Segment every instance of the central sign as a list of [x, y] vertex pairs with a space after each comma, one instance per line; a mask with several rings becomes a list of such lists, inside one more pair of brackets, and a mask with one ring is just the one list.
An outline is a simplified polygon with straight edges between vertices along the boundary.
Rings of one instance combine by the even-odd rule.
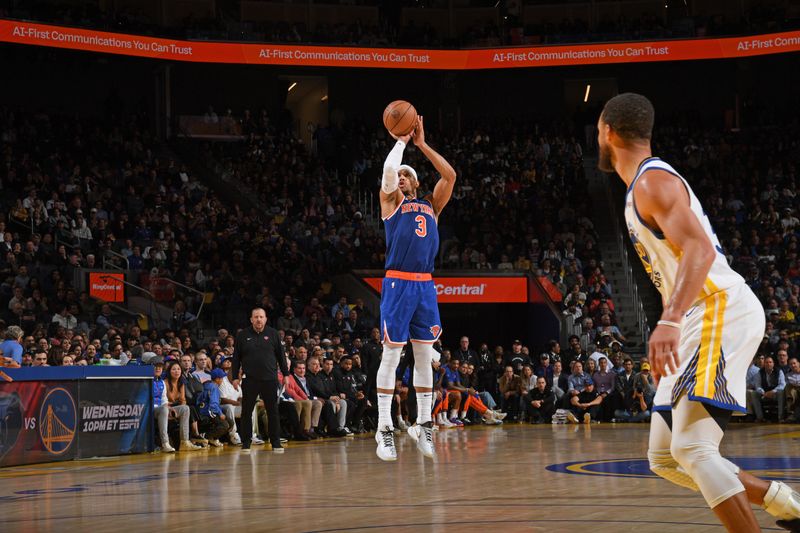
[[[433, 278], [439, 303], [445, 304], [452, 303], [528, 303], [528, 292], [527, 277], [475, 277], [449, 277]], [[377, 277], [366, 277], [362, 279], [372, 288], [380, 294], [383, 278]]]

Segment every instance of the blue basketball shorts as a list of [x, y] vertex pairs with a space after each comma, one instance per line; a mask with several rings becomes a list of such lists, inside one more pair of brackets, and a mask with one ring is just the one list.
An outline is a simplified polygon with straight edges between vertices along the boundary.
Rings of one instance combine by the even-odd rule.
[[414, 281], [392, 277], [387, 274], [382, 283], [381, 300], [380, 309], [383, 341], [394, 344], [405, 344], [408, 340], [432, 343], [439, 339], [442, 331], [434, 282], [430, 279], [423, 281]]

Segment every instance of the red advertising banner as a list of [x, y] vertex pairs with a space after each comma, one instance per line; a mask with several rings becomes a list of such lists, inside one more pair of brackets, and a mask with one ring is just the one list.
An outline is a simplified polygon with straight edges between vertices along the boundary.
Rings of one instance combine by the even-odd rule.
[[700, 39], [526, 47], [467, 50], [443, 50], [364, 48], [348, 47], [228, 43], [201, 41], [185, 41], [114, 33], [0, 19], [0, 42], [45, 46], [178, 61], [215, 63], [413, 69], [462, 70], [608, 64], [615, 63], [735, 58], [800, 51], [800, 31], [717, 39]]
[[[456, 303], [526, 303], [528, 299], [527, 277], [444, 277], [434, 279], [438, 300], [441, 304]], [[380, 294], [383, 278], [375, 277], [363, 278], [363, 280]]]
[[124, 274], [120, 273], [96, 272], [89, 272], [89, 295], [94, 298], [107, 302], [125, 302]]

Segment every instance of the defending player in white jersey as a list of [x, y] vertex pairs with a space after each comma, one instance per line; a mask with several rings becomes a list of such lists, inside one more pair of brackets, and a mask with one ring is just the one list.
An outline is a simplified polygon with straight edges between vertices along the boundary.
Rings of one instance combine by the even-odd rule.
[[668, 164], [652, 156], [650, 143], [654, 119], [653, 105], [643, 96], [627, 92], [608, 101], [598, 121], [599, 169], [617, 173], [628, 186], [625, 213], [627, 227], [635, 248], [649, 276], [663, 296], [664, 312], [651, 336], [648, 351], [654, 373], [661, 378], [654, 403], [648, 454], [651, 471], [682, 487], [700, 491], [728, 531], [746, 533], [761, 531], [749, 504], [758, 504], [778, 519], [778, 526], [800, 533], [800, 496], [784, 483], [764, 481], [747, 473], [720, 455], [719, 446], [732, 411], [745, 409], [746, 370], [764, 334], [764, 309], [741, 277], [729, 267], [708, 219], [687, 182]]

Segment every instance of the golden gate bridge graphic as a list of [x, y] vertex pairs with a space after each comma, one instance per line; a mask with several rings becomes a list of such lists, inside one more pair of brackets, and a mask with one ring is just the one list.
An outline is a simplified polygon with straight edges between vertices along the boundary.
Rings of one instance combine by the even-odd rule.
[[[41, 409], [39, 430], [42, 441], [46, 449], [52, 454], [59, 455], [68, 450], [75, 436], [76, 418], [76, 411], [74, 402], [69, 392], [62, 388], [57, 388], [50, 391], [46, 396]], [[64, 413], [60, 415], [56, 413]]]

